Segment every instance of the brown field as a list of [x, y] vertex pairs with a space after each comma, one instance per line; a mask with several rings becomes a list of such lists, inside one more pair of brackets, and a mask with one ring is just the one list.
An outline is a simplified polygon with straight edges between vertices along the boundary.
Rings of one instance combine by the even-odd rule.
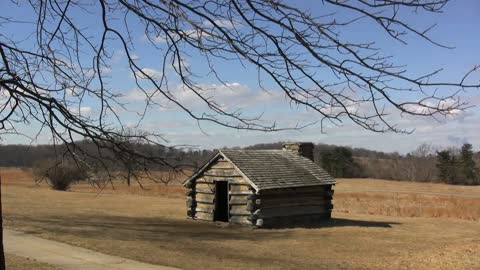
[[[129, 189], [119, 184], [115, 190], [99, 193], [81, 185], [74, 188], [74, 192], [61, 192], [49, 190], [45, 185], [35, 186], [28, 171], [2, 169], [5, 222], [6, 226], [42, 237], [144, 262], [174, 266], [186, 269], [411, 269], [480, 269], [480, 198], [467, 198], [450, 196], [397, 193], [397, 191], [436, 192], [470, 195], [480, 195], [480, 187], [469, 187], [359, 179], [340, 179], [334, 196], [335, 212], [332, 220], [313, 228], [262, 230], [230, 225], [226, 226], [186, 219], [183, 192], [180, 186], [163, 187], [148, 185], [142, 196], [134, 196], [127, 193], [140, 194], [136, 187]], [[384, 192], [364, 192], [369, 189], [382, 190]]]
[[365, 214], [391, 216], [414, 217], [437, 217], [455, 218], [480, 221], [480, 186], [455, 186], [442, 184], [406, 182], [372, 179], [337, 179], [338, 183], [335, 188], [336, 192], [334, 198], [335, 211], [345, 213]]
[[[455, 186], [443, 184], [408, 182], [372, 179], [338, 179], [335, 187], [334, 206], [335, 211], [341, 213], [367, 214], [374, 215], [410, 217], [439, 217], [456, 218], [480, 221], [480, 186]], [[116, 181], [113, 186], [107, 185], [103, 189], [87, 184], [80, 184], [73, 186], [72, 191], [80, 193], [92, 193], [104, 195], [111, 194], [124, 194], [148, 196], [156, 196], [172, 198], [184, 198], [184, 190], [180, 184], [186, 176], [184, 174], [176, 176], [178, 178], [167, 186], [147, 180], [142, 181], [143, 189], [135, 181], [130, 188], [121, 181]], [[17, 186], [40, 189], [49, 189], [44, 183], [37, 185], [32, 180], [31, 170], [26, 169], [2, 168], [2, 172], [4, 184], [11, 186]], [[448, 194], [452, 195], [441, 195], [435, 193]]]
[[435, 183], [426, 183], [402, 181], [386, 180], [358, 178], [351, 179], [337, 179], [337, 183], [336, 190], [343, 191], [352, 191], [383, 190], [395, 192], [398, 191], [423, 192], [453, 193], [456, 195], [471, 195], [480, 196], [480, 186], [471, 186], [451, 185]]

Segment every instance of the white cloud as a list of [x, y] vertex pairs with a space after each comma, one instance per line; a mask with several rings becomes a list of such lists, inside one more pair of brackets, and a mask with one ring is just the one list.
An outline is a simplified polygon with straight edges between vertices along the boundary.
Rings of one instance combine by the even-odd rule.
[[101, 71], [103, 74], [107, 74], [112, 72], [112, 68], [108, 67], [103, 67], [102, 66]]
[[[163, 32], [157, 36], [151, 37], [149, 38], [152, 40], [156, 43], [164, 43], [168, 41], [171, 42], [171, 38], [175, 41], [179, 40], [183, 38], [199, 39], [203, 37], [207, 37], [211, 36], [211, 34], [201, 29], [189, 29], [185, 30], [181, 30], [180, 34], [172, 32], [169, 32], [167, 36], [167, 34]], [[148, 37], [144, 36], [145, 39], [148, 39]]]
[[127, 101], [134, 101], [132, 102], [139, 101], [145, 101], [146, 97], [146, 93], [145, 93], [138, 89], [135, 89], [130, 91], [123, 96], [123, 99]]
[[140, 60], [140, 57], [138, 55], [134, 54], [132, 54], [131, 57], [132, 60]]
[[[276, 91], [267, 92], [262, 90], [254, 90], [245, 85], [237, 82], [222, 84], [202, 84], [196, 85], [194, 90], [198, 92], [203, 98], [216, 104], [225, 110], [232, 109], [232, 110], [246, 108], [244, 109], [254, 108], [260, 106], [264, 106], [282, 101], [283, 94]], [[171, 88], [168, 94], [171, 98], [190, 108], [197, 109], [206, 109], [206, 103], [194, 91], [183, 84]], [[156, 102], [167, 107], [172, 106], [172, 104], [168, 104], [168, 100], [160, 92], [153, 89], [145, 93], [138, 89], [134, 89], [126, 94], [124, 98], [131, 101], [145, 101], [148, 95]]]
[[427, 101], [420, 102], [417, 104], [407, 104], [402, 107], [409, 112], [421, 115], [429, 115], [434, 114], [434, 115], [438, 114], [438, 111], [444, 110], [447, 117], [451, 119], [459, 118], [463, 115], [464, 111], [457, 108], [459, 104], [459, 101], [451, 98], [447, 99], [441, 100], [437, 102]]
[[[197, 85], [196, 91], [204, 98], [218, 105], [224, 110], [230, 110], [245, 109], [245, 110], [261, 108], [278, 102], [282, 100], [283, 94], [277, 91], [267, 92], [259, 89], [253, 90], [246, 85], [238, 82], [230, 82], [232, 83], [218, 84], [205, 84]], [[198, 108], [202, 108], [206, 107], [206, 103], [193, 91], [185, 85], [180, 85], [171, 91], [172, 97], [185, 104]]]
[[95, 69], [91, 68], [83, 68], [82, 71], [85, 76], [90, 77], [94, 76], [96, 73]]
[[213, 27], [215, 23], [215, 25], [216, 25], [220, 27], [227, 28], [233, 28], [238, 27], [243, 25], [238, 21], [234, 21], [225, 19], [214, 20], [214, 24], [212, 23], [209, 21], [204, 21], [204, 25], [209, 27]]
[[357, 102], [348, 100], [344, 100], [342, 104], [336, 103], [332, 104], [328, 104], [324, 106], [320, 109], [321, 112], [330, 115], [335, 115], [339, 114], [343, 112], [347, 112], [353, 114], [360, 114], [363, 112], [368, 112], [368, 108], [363, 108], [366, 106], [362, 106], [364, 102]]
[[[158, 79], [162, 77], [163, 73], [163, 72], [160, 71], [152, 68], [142, 68], [141, 71], [136, 71], [135, 74], [138, 78], [143, 79], [147, 79], [148, 77], [146, 76], [148, 76], [154, 79]], [[147, 75], [144, 75], [145, 74]]]
[[10, 92], [5, 89], [0, 88], [0, 100], [4, 99], [8, 99], [10, 96]]
[[[385, 151], [396, 151], [404, 153], [414, 150], [421, 142], [431, 142], [436, 145], [451, 145], [452, 136], [463, 138], [475, 145], [480, 145], [480, 139], [477, 135], [480, 131], [479, 121], [480, 111], [474, 108], [466, 113], [451, 111], [452, 117], [439, 117], [438, 121], [430, 117], [422, 116], [402, 115], [390, 108], [386, 120], [400, 129], [415, 129], [414, 133], [410, 135], [391, 133], [380, 134], [367, 131], [349, 121], [343, 121], [341, 128], [329, 124], [323, 131], [328, 134], [323, 134], [319, 124], [297, 131], [290, 131], [270, 133], [235, 131], [208, 124], [206, 121], [201, 123], [202, 131], [193, 128], [198, 124], [185, 116], [168, 119], [174, 122], [163, 123], [162, 130], [170, 141], [177, 144], [189, 144], [193, 141], [202, 147], [212, 148], [226, 146], [248, 145], [258, 143], [292, 140], [309, 141], [353, 146]], [[246, 114], [257, 113], [264, 108], [263, 123], [271, 123], [276, 122], [278, 127], [292, 126], [311, 123], [321, 119], [320, 115], [316, 112], [301, 108], [295, 109], [289, 108], [282, 91], [275, 91], [267, 92], [251, 88], [240, 82], [231, 82], [227, 84], [208, 84], [198, 85], [200, 93], [206, 98], [210, 98], [226, 110], [231, 111], [240, 109]], [[170, 95], [196, 112], [201, 112], [206, 108], [204, 103], [189, 89], [183, 84], [176, 87], [172, 87]], [[347, 108], [349, 112], [360, 110], [367, 115], [371, 110], [367, 107], [369, 103], [364, 104], [348, 103]], [[129, 92], [129, 100], [145, 100], [145, 95], [137, 90]], [[166, 106], [175, 107], [159, 95], [154, 95], [154, 101]], [[445, 108], [455, 103], [448, 99], [439, 104]], [[336, 112], [338, 108], [328, 107], [322, 110]], [[166, 125], [171, 128], [165, 129]], [[208, 135], [203, 134], [204, 130]]]
[[80, 114], [86, 116], [91, 114], [92, 112], [92, 108], [88, 106], [81, 106], [79, 110]]
[[[191, 65], [189, 61], [188, 61], [186, 57], [181, 57], [179, 62], [178, 57], [175, 57], [173, 65], [175, 66], [175, 69], [179, 69], [179, 65], [180, 65], [182, 69], [186, 69], [190, 67]], [[172, 70], [172, 66], [168, 66], [168, 69]]]
[[73, 114], [78, 115], [83, 117], [87, 117], [91, 115], [93, 112], [93, 108], [89, 106], [82, 106], [80, 107], [76, 106], [78, 107], [73, 107], [68, 110]]
[[[468, 125], [457, 122], [447, 125], [439, 125], [434, 128], [420, 130], [418, 129], [412, 134], [385, 133], [381, 134], [367, 131], [354, 124], [346, 124], [346, 126], [329, 129], [326, 134], [320, 132], [320, 127], [317, 125], [300, 130], [284, 131], [271, 133], [267, 133], [251, 131], [234, 131], [213, 127], [204, 129], [210, 135], [206, 135], [194, 129], [187, 132], [167, 132], [166, 134], [168, 139], [177, 144], [185, 144], [194, 142], [202, 147], [211, 148], [217, 148], [225, 146], [245, 146], [259, 143], [263, 143], [283, 141], [311, 141], [315, 143], [321, 143], [342, 145], [367, 148], [374, 150], [406, 153], [413, 150], [422, 143], [427, 142], [439, 146], [447, 146], [452, 144], [452, 138], [461, 138], [461, 142], [467, 141], [473, 144], [476, 149], [480, 150], [480, 137], [476, 135], [480, 132], [480, 126], [474, 124]], [[277, 120], [282, 119], [288, 114], [277, 115]], [[478, 117], [475, 121], [480, 121]]]

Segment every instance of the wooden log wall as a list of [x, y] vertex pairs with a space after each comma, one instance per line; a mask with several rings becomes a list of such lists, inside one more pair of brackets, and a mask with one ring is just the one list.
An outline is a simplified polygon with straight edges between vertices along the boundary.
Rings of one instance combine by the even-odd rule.
[[187, 217], [192, 218], [196, 217], [195, 216], [195, 210], [194, 210], [196, 206], [195, 197], [195, 183], [193, 182], [188, 182], [185, 187], [187, 188], [186, 193], [186, 199], [187, 213]]
[[229, 185], [229, 192], [228, 196], [229, 202], [229, 222], [245, 224], [252, 224], [247, 218], [251, 215], [251, 211], [247, 211], [247, 196], [254, 193], [254, 190], [238, 171], [227, 161], [220, 159], [201, 175], [191, 186], [187, 195], [187, 204], [189, 216], [195, 219], [213, 221], [215, 208], [215, 181], [228, 181]]
[[270, 190], [262, 190], [255, 198], [255, 206], [257, 209], [249, 218], [253, 223], [260, 227], [270, 227], [294, 225], [293, 223], [307, 223], [330, 219], [333, 207], [332, 200], [333, 192], [332, 185], [327, 186], [308, 187]]
[[257, 193], [237, 170], [226, 160], [219, 159], [194, 182], [187, 184], [187, 215], [191, 218], [210, 221], [214, 221], [215, 213], [215, 181], [228, 181], [229, 185], [228, 195], [229, 205], [229, 222], [253, 225], [260, 227], [272, 227], [290, 225], [297, 223], [316, 222], [330, 218], [333, 207], [332, 200], [334, 191], [331, 185], [267, 190], [263, 190]]

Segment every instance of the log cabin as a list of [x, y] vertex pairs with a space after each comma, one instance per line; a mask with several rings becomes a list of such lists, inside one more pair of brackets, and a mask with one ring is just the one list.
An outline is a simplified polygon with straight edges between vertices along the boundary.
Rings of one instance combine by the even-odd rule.
[[187, 216], [191, 219], [237, 223], [260, 227], [294, 226], [298, 224], [310, 224], [331, 218], [333, 190], [336, 181], [319, 166], [313, 162], [313, 143], [285, 143], [282, 150], [220, 150], [204, 165], [183, 183], [187, 190]]

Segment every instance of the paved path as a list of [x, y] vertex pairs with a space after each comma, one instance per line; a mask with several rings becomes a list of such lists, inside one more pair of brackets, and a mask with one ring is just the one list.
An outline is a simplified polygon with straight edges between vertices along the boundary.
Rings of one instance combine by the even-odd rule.
[[114, 256], [108, 255], [82, 248], [50, 240], [40, 238], [20, 232], [8, 229], [4, 229], [4, 236], [5, 252], [24, 257], [32, 258], [38, 261], [45, 262], [65, 270], [180, 270], [175, 268], [153, 265]]

